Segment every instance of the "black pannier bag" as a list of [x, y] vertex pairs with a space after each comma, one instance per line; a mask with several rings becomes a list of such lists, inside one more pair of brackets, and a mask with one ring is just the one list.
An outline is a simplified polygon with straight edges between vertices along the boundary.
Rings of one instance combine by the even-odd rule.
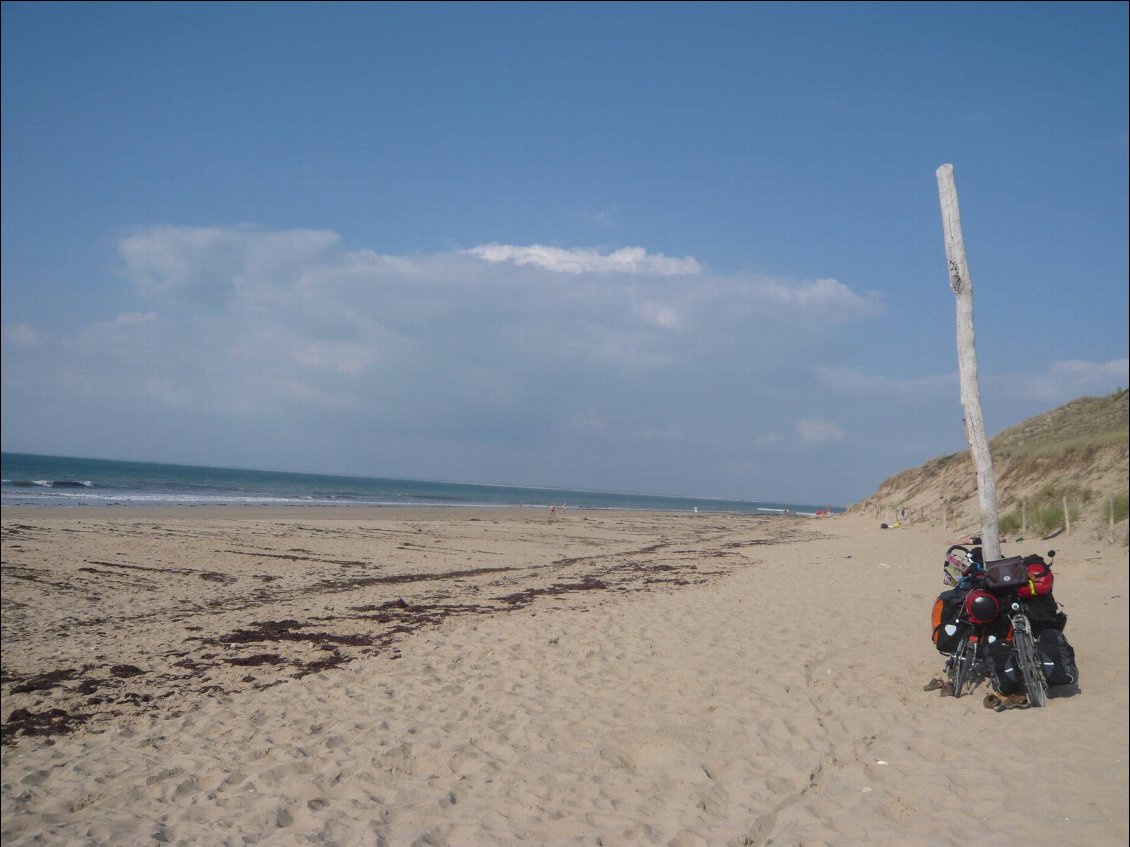
[[1015, 556], [986, 563], [984, 567], [984, 582], [987, 589], [992, 592], [999, 593], [1017, 590], [1022, 586], [1028, 585], [1028, 573], [1023, 557]]
[[1052, 629], [1060, 632], [1064, 630], [1067, 620], [1067, 615], [1060, 611], [1059, 607], [1052, 594], [1038, 595], [1024, 602], [1025, 610], [1032, 625], [1033, 633], [1038, 636], [1045, 630]]
[[1011, 643], [1000, 641], [991, 645], [986, 651], [986, 658], [995, 691], [1005, 695], [1009, 695], [1017, 693], [1023, 690], [1023, 679], [1019, 668], [1016, 663], [1015, 655]]
[[1075, 660], [1074, 650], [1060, 630], [1054, 629], [1046, 629], [1038, 635], [1037, 648], [1042, 660], [1043, 670], [1049, 686], [1056, 686], [1078, 684], [1079, 675]]
[[933, 631], [932, 636], [938, 651], [944, 654], [951, 654], [958, 645], [958, 620], [966, 597], [969, 593], [968, 589], [955, 588], [942, 592], [935, 601], [933, 612]]

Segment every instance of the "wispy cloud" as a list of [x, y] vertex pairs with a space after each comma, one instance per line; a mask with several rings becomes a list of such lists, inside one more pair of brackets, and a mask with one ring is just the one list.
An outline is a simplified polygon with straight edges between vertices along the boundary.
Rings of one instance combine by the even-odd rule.
[[492, 243], [471, 248], [468, 253], [490, 263], [510, 263], [520, 266], [532, 265], [560, 273], [576, 274], [593, 273], [638, 274], [656, 276], [672, 276], [702, 273], [703, 267], [694, 257], [672, 258], [661, 254], [649, 254], [643, 247], [625, 247], [603, 254], [593, 249], [566, 249], [541, 245], [518, 246]]
[[1065, 360], [1052, 363], [1045, 372], [1017, 377], [1010, 380], [1001, 380], [996, 383], [999, 389], [1008, 390], [1013, 396], [1020, 396], [1051, 404], [1058, 404], [1085, 394], [1105, 394], [1119, 387], [1126, 387], [1130, 378], [1130, 360], [1122, 358], [1101, 362], [1091, 362], [1079, 360]]
[[780, 280], [761, 279], [758, 286], [763, 297], [781, 304], [790, 306], [813, 307], [824, 309], [849, 309], [853, 314], [874, 313], [879, 309], [879, 301], [872, 295], [861, 295], [855, 292], [846, 285], [834, 279], [822, 279], [795, 284]]
[[265, 231], [253, 228], [201, 227], [180, 227], [166, 226], [140, 230], [123, 238], [117, 247], [130, 276], [142, 293], [152, 296], [185, 295], [200, 299], [250, 295], [258, 284], [293, 278], [305, 268], [315, 268], [326, 261], [329, 253], [339, 246], [340, 237], [334, 232], [311, 230]]
[[809, 445], [824, 445], [843, 440], [845, 436], [845, 431], [836, 424], [826, 420], [817, 418], [805, 418], [797, 421], [795, 425], [796, 430], [802, 442]]
[[[981, 374], [982, 402], [1034, 402], [1049, 408], [1088, 393], [1101, 395], [1126, 386], [1130, 377], [1130, 360], [1122, 358], [1101, 362], [1075, 360], [1055, 361], [1038, 372], [1006, 374]], [[839, 394], [888, 403], [955, 402], [959, 395], [957, 372], [909, 377], [893, 377], [882, 374], [869, 374], [848, 367], [819, 365], [812, 368], [813, 379], [823, 388]]]
[[[675, 259], [639, 248], [600, 250], [495, 245], [412, 256], [383, 254], [369, 246], [350, 249], [336, 233], [318, 230], [268, 231], [247, 227], [158, 227], [130, 232], [118, 245], [124, 275], [153, 310], [131, 309], [49, 341], [27, 324], [5, 327], [4, 387], [24, 401], [9, 406], [29, 415], [61, 396], [101, 435], [97, 454], [128, 455], [150, 434], [186, 433], [181, 459], [224, 463], [224, 450], [262, 466], [290, 466], [293, 454], [324, 459], [324, 466], [423, 477], [616, 485], [635, 490], [686, 490], [684, 479], [699, 479], [702, 491], [743, 491], [758, 480], [781, 478], [815, 446], [835, 450], [847, 431], [867, 431], [854, 417], [813, 414], [797, 422], [797, 388], [785, 377], [822, 358], [821, 343], [882, 311], [882, 300], [837, 281], [712, 273], [694, 258]], [[840, 370], [823, 374], [827, 383], [877, 384], [875, 378]], [[45, 434], [63, 424], [20, 418], [20, 428]]]
[[677, 329], [681, 323], [681, 318], [678, 311], [671, 305], [649, 301], [644, 301], [635, 304], [633, 308], [634, 313], [644, 322], [666, 329]]
[[[370, 249], [346, 250], [336, 233], [314, 230], [269, 232], [251, 228], [157, 227], [128, 234], [118, 246], [127, 274], [141, 294], [158, 302], [182, 304], [172, 322], [184, 328], [207, 317], [211, 331], [226, 325], [237, 360], [285, 362], [307, 371], [333, 371], [340, 377], [361, 378], [384, 362], [423, 368], [444, 365], [454, 373], [477, 361], [508, 375], [547, 366], [563, 353], [576, 361], [608, 364], [627, 373], [663, 367], [728, 348], [735, 353], [756, 349], [761, 360], [795, 346], [790, 326], [863, 317], [876, 311], [876, 301], [835, 280], [794, 281], [764, 277], [711, 276], [691, 257], [675, 259], [634, 246], [610, 251], [488, 244], [465, 251], [408, 257], [384, 255]], [[564, 273], [573, 281], [567, 287], [540, 284]], [[118, 320], [155, 320], [154, 312]]]

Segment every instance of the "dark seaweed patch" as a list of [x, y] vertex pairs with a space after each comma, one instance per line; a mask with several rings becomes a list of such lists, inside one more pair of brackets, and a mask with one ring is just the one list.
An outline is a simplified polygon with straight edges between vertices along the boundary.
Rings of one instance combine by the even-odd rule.
[[34, 676], [12, 687], [11, 693], [28, 693], [49, 690], [64, 682], [74, 678], [78, 672], [74, 669], [60, 669]]
[[232, 584], [237, 581], [236, 578], [223, 574], [215, 572], [202, 572], [198, 574], [200, 579], [207, 581], [217, 582], [223, 584]]
[[128, 678], [145, 674], [145, 671], [135, 666], [127, 664], [119, 664], [111, 667], [110, 670], [111, 675], [118, 678]]
[[372, 636], [364, 634], [340, 634], [336, 633], [303, 631], [307, 625], [291, 619], [280, 621], [266, 621], [253, 624], [254, 628], [240, 629], [213, 639], [205, 639], [205, 643], [232, 645], [277, 641], [307, 642], [318, 645], [327, 644], [337, 644], [351, 646], [370, 646], [374, 643]]
[[532, 601], [534, 597], [559, 595], [573, 592], [595, 590], [603, 590], [608, 589], [608, 585], [602, 581], [593, 577], [586, 577], [581, 583], [559, 583], [548, 587], [529, 589], [499, 598], [500, 601], [513, 605], [518, 604], [526, 604]]
[[[317, 660], [301, 664], [298, 670], [294, 675], [297, 679], [310, 674], [329, 670], [351, 661], [349, 657], [345, 656], [331, 646], [329, 655]], [[327, 649], [326, 645], [321, 649]]]
[[393, 585], [452, 579], [493, 574], [518, 570], [512, 567], [497, 567], [470, 569], [437, 573], [405, 574], [376, 577], [359, 577], [351, 579], [323, 581], [312, 586], [311, 592], [348, 591], [375, 585]]
[[7, 743], [14, 735], [47, 736], [68, 733], [87, 720], [88, 716], [70, 713], [62, 709], [54, 708], [37, 713], [25, 708], [18, 708], [13, 710], [1, 728], [3, 740]]
[[277, 654], [273, 653], [265, 653], [244, 657], [231, 658], [227, 660], [228, 664], [236, 666], [250, 666], [273, 665], [282, 664], [285, 660]]

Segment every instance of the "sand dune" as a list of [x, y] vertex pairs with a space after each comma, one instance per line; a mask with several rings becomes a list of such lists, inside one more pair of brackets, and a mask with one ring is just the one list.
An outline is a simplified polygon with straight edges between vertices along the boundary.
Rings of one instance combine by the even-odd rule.
[[[930, 603], [939, 590], [946, 533], [922, 527], [883, 531], [869, 520], [573, 512], [555, 520], [527, 512], [52, 512], [4, 512], [3, 657], [4, 661], [3, 844], [542, 844], [801, 845], [1125, 844], [1127, 839], [1127, 552], [1079, 538], [1058, 545], [1056, 594], [1070, 616], [1067, 633], [1077, 650], [1083, 688], [1053, 697], [1045, 709], [986, 711], [979, 695], [955, 700], [921, 690], [941, 664], [928, 639]], [[55, 707], [64, 717], [35, 719]]]

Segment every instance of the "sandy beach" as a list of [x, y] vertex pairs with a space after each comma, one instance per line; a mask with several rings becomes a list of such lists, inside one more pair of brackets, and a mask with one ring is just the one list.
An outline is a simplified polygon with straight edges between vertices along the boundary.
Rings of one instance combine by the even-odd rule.
[[5, 509], [3, 515], [3, 660], [2, 837], [4, 845], [822, 845], [1116, 845], [1128, 841], [1128, 553], [1091, 535], [1005, 545], [1005, 554], [1057, 550], [1055, 594], [1070, 618], [1065, 632], [1076, 650], [1082, 686], [1053, 692], [1045, 709], [983, 709], [984, 686], [960, 700], [921, 690], [942, 664], [929, 639], [930, 607], [941, 585], [941, 558], [955, 532], [925, 525], [882, 530], [874, 519], [612, 512], [494, 509]]

